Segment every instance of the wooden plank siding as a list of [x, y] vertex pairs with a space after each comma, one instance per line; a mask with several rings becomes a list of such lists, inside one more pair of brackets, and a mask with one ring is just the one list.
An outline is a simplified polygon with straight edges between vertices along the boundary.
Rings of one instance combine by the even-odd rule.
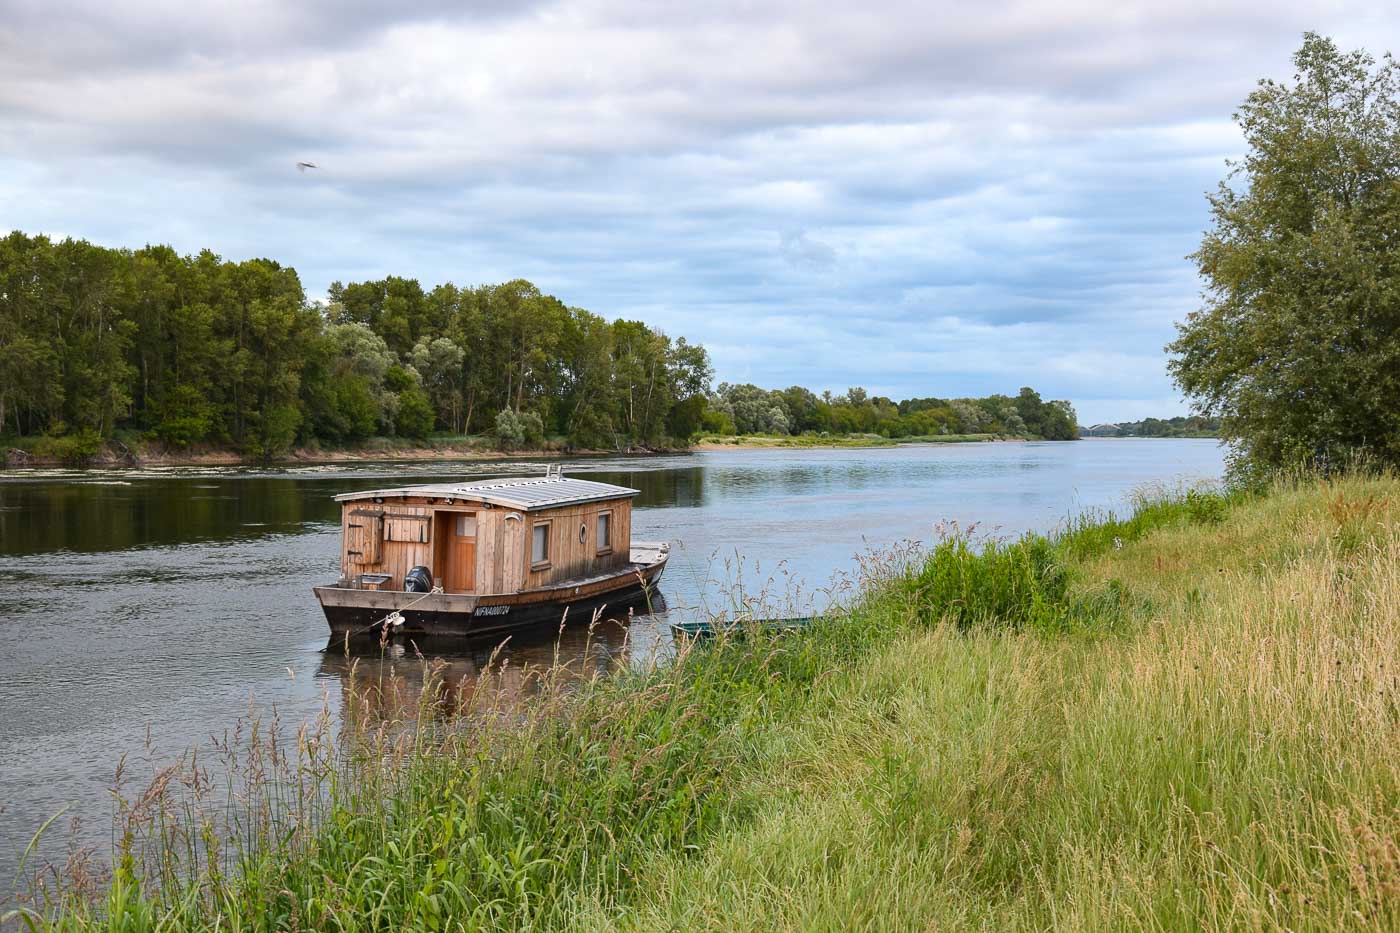
[[[570, 506], [525, 514], [524, 558], [529, 569], [525, 583], [527, 589], [551, 585], [565, 580], [591, 576], [624, 567], [630, 560], [630, 501], [623, 500]], [[529, 563], [534, 524], [549, 521], [549, 558], [547, 567], [536, 569]], [[597, 515], [604, 510], [612, 514], [611, 551], [600, 555], [596, 548]], [[580, 541], [580, 527], [585, 530]]]
[[[390, 575], [391, 580], [385, 585], [385, 589], [401, 589], [404, 576], [414, 565], [431, 565], [431, 538], [430, 525], [432, 510], [425, 506], [412, 506], [399, 502], [388, 502], [381, 506], [369, 507], [360, 502], [345, 510], [344, 524], [347, 530], [358, 534], [347, 535], [342, 564], [344, 576], [353, 581], [361, 573], [381, 573]], [[367, 539], [376, 532], [377, 548]]]
[[494, 571], [497, 575], [495, 581], [496, 593], [515, 593], [521, 588], [528, 562], [527, 515], [518, 512], [508, 511], [501, 514], [501, 536]]
[[[526, 512], [459, 500], [450, 505], [421, 496], [390, 498], [371, 504], [363, 500], [344, 503], [342, 513], [342, 578], [351, 586], [361, 573], [383, 573], [391, 577], [384, 590], [402, 590], [404, 575], [415, 566], [429, 566], [438, 582], [442, 582], [443, 568], [437, 565], [434, 540], [441, 531], [433, 518], [434, 512], [474, 512], [476, 520], [475, 561], [475, 588], [481, 594], [506, 594], [626, 567], [630, 559], [630, 499], [621, 499]], [[531, 567], [532, 526], [539, 521], [551, 522], [549, 566], [536, 570]], [[597, 514], [611, 512], [611, 552], [597, 554]], [[580, 541], [580, 525], [586, 526], [585, 540]]]

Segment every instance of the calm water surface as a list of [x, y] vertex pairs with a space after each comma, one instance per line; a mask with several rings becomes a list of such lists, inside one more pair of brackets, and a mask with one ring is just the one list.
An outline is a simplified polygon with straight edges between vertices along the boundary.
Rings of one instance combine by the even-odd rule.
[[[0, 893], [7, 889], [20, 853], [42, 822], [68, 804], [83, 821], [81, 840], [105, 846], [112, 809], [107, 791], [122, 754], [144, 759], [148, 742], [157, 759], [208, 741], [249, 710], [278, 711], [283, 722], [303, 720], [337, 703], [349, 680], [411, 665], [401, 657], [361, 658], [352, 675], [350, 660], [326, 648], [326, 626], [309, 588], [338, 576], [338, 494], [391, 479], [413, 482], [544, 471], [540, 462], [361, 464], [264, 470], [202, 469], [84, 472], [0, 472]], [[566, 471], [637, 488], [634, 537], [673, 541], [673, 555], [661, 588], [673, 614], [721, 606], [741, 570], [744, 587], [809, 599], [838, 573], [851, 571], [856, 553], [910, 539], [929, 540], [935, 522], [952, 521], [1001, 531], [1048, 530], [1077, 510], [1120, 507], [1133, 489], [1147, 483], [1218, 478], [1223, 450], [1212, 440], [1123, 439], [1074, 443], [980, 444], [841, 450], [708, 452], [666, 457], [588, 459], [569, 463]], [[653, 658], [668, 645], [663, 618], [645, 617], [595, 634], [586, 666], [594, 671]], [[581, 663], [587, 634], [571, 628], [558, 646], [550, 635], [511, 639], [504, 652], [515, 668], [560, 657]], [[443, 655], [449, 681], [468, 690], [495, 646], [488, 643]], [[45, 838], [44, 855], [61, 858], [68, 840], [64, 830]]]

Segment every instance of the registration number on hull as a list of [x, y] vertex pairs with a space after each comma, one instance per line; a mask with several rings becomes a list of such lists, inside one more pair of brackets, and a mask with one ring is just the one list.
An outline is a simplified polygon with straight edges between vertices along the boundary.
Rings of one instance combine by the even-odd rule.
[[511, 607], [507, 605], [498, 605], [496, 606], [486, 606], [477, 608], [474, 613], [475, 616], [502, 616], [508, 614]]

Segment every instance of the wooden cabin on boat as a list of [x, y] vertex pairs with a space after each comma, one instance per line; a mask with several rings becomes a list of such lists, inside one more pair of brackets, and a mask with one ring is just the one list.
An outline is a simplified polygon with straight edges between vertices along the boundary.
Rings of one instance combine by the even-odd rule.
[[336, 496], [342, 507], [341, 574], [334, 586], [315, 588], [334, 634], [360, 634], [359, 629], [391, 628], [407, 633], [474, 634], [535, 621], [558, 621], [564, 606], [607, 603], [617, 606], [642, 596], [663, 570], [670, 547], [659, 543], [633, 545], [631, 538], [631, 510], [635, 489], [549, 473], [545, 476], [378, 489]]

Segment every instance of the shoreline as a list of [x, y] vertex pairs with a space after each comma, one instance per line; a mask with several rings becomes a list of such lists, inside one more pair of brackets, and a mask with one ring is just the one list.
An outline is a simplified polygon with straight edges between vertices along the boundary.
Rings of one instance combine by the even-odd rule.
[[[347, 449], [296, 448], [282, 456], [268, 460], [248, 459], [228, 449], [175, 452], [163, 450], [134, 452], [107, 445], [95, 459], [80, 465], [66, 463], [59, 457], [37, 455], [16, 447], [0, 448], [0, 473], [39, 468], [97, 469], [198, 466], [248, 467], [404, 461], [489, 461], [509, 459], [661, 455], [699, 452], [736, 451], [868, 449], [986, 443], [1029, 443], [1032, 438], [979, 435], [956, 435], [943, 438], [868, 438], [864, 437], [807, 439], [800, 435], [788, 438], [749, 435], [724, 438], [709, 436], [684, 447], [657, 447], [637, 446], [616, 450], [554, 446], [506, 451], [482, 445], [461, 444]], [[1084, 436], [1076, 440], [1152, 440], [1177, 438]]]
[[621, 451], [554, 447], [505, 451], [493, 448], [467, 445], [451, 445], [439, 447], [424, 446], [372, 449], [324, 449], [296, 448], [284, 455], [266, 460], [246, 458], [231, 450], [190, 451], [182, 452], [156, 451], [124, 455], [107, 447], [99, 456], [84, 464], [65, 463], [61, 458], [39, 456], [23, 451], [24, 457], [11, 459], [17, 448], [0, 449], [0, 455], [11, 454], [0, 459], [0, 473], [33, 468], [49, 468], [94, 469], [199, 466], [249, 467], [397, 461], [472, 460], [486, 461], [527, 458], [559, 458], [573, 456], [640, 455], [684, 452], [690, 448], [631, 448]]
[[36, 468], [96, 469], [199, 466], [246, 467], [406, 461], [487, 461], [512, 459], [623, 456], [649, 456], [698, 452], [748, 450], [790, 450], [865, 449], [991, 442], [1026, 442], [1025, 438], [975, 438], [938, 441], [827, 439], [822, 443], [785, 442], [777, 437], [739, 437], [730, 442], [706, 440], [682, 447], [631, 447], [620, 450], [552, 447], [506, 450], [468, 445], [395, 447], [376, 449], [319, 449], [297, 448], [280, 457], [264, 460], [246, 458], [231, 450], [174, 452], [160, 451], [124, 455], [110, 448], [84, 464], [65, 463], [61, 458], [36, 455], [15, 447], [0, 452], [9, 455], [0, 461], [0, 473]]
[[941, 437], [888, 438], [863, 436], [816, 438], [799, 435], [786, 438], [775, 436], [753, 435], [739, 435], [724, 437], [709, 435], [691, 445], [690, 450], [707, 451], [748, 450], [804, 450], [853, 448], [858, 449], [890, 448], [904, 446], [931, 446], [957, 444], [1028, 442], [1030, 438], [989, 435], [952, 435]]

